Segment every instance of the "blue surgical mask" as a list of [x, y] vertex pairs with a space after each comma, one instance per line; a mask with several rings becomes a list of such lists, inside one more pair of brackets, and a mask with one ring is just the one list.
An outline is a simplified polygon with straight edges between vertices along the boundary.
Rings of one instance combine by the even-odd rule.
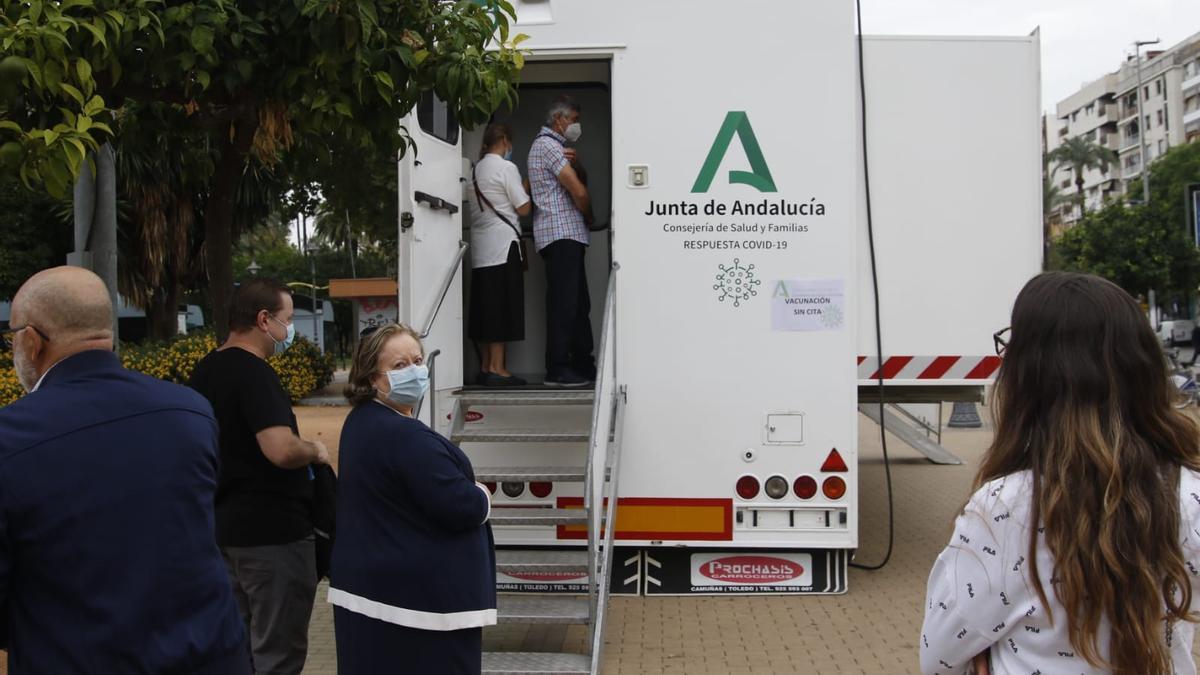
[[429, 375], [427, 365], [412, 365], [402, 369], [386, 371], [389, 383], [389, 390], [386, 395], [389, 400], [400, 405], [411, 407], [416, 405], [427, 393], [429, 386]]
[[503, 159], [507, 161], [511, 161], [512, 159], [513, 151], [510, 147], [503, 155]]
[[273, 316], [270, 317], [286, 329], [286, 338], [282, 341], [276, 341], [268, 331], [268, 335], [274, 343], [274, 354], [280, 354], [286, 351], [293, 344], [295, 337], [295, 328], [294, 324], [285, 324]]

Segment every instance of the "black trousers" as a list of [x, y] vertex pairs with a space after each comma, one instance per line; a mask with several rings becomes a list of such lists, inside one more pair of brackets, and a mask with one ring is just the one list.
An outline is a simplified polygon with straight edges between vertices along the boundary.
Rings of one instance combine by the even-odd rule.
[[584, 263], [587, 246], [579, 242], [564, 239], [555, 241], [540, 250], [545, 262], [547, 282], [546, 305], [547, 328], [546, 369], [548, 377], [559, 377], [569, 370], [589, 379], [595, 376], [594, 346], [590, 318], [590, 300]]

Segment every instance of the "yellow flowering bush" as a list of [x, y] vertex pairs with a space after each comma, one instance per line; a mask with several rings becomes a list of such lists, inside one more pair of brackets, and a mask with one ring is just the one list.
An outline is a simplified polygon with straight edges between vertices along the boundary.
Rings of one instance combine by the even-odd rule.
[[12, 364], [11, 352], [0, 351], [0, 408], [8, 404], [20, 397], [24, 392], [19, 382]]
[[215, 335], [205, 332], [193, 334], [162, 343], [150, 343], [143, 345], [123, 345], [121, 351], [122, 364], [128, 369], [175, 383], [184, 384], [188, 381], [195, 366], [202, 358], [217, 347]]
[[[122, 364], [127, 369], [179, 384], [186, 384], [196, 364], [217, 346], [214, 333], [202, 332], [164, 342], [141, 345], [123, 345], [121, 351]], [[268, 361], [278, 374], [292, 401], [296, 402], [330, 383], [334, 372], [334, 356], [321, 354], [314, 344], [299, 336], [290, 349], [284, 353], [270, 357]], [[13, 402], [24, 393], [13, 370], [10, 353], [0, 353], [0, 407]]]
[[315, 391], [324, 387], [332, 381], [335, 367], [333, 355], [321, 353], [315, 344], [298, 335], [293, 344], [287, 351], [269, 358], [268, 362], [275, 370], [293, 402], [296, 402]]

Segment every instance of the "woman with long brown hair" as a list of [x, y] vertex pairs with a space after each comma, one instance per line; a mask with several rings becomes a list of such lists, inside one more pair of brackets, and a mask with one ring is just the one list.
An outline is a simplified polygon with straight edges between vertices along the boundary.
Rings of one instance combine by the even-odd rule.
[[997, 352], [1005, 357], [994, 390], [995, 439], [984, 456], [974, 483], [975, 490], [955, 524], [955, 533], [931, 570], [920, 651], [922, 673], [964, 673], [972, 667], [994, 673], [1114, 673], [1120, 675], [1189, 675], [1197, 673], [1191, 655], [1196, 580], [1200, 565], [1200, 432], [1192, 419], [1174, 410], [1164, 357], [1152, 329], [1132, 297], [1113, 284], [1096, 276], [1054, 272], [1034, 277], [1017, 296], [1011, 326], [996, 335]]

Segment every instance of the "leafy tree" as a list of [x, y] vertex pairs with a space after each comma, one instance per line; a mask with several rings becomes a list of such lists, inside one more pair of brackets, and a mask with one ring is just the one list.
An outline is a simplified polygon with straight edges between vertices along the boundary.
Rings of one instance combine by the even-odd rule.
[[1191, 240], [1190, 235], [1164, 217], [1163, 210], [1151, 205], [1128, 206], [1113, 204], [1085, 216], [1081, 222], [1065, 233], [1056, 243], [1055, 252], [1064, 269], [1097, 274], [1114, 282], [1133, 295], [1143, 294], [1152, 289], [1162, 293], [1178, 293], [1187, 297], [1200, 281], [1200, 252]]
[[30, 185], [43, 185], [51, 194], [65, 195], [89, 152], [113, 137], [112, 124], [127, 104], [169, 104], [184, 112], [188, 128], [201, 135], [212, 157], [204, 213], [204, 249], [216, 326], [223, 333], [233, 280], [232, 255], [237, 196], [246, 171], [280, 171], [293, 148], [319, 155], [320, 148], [376, 148], [394, 155], [406, 147], [407, 133], [396, 124], [429, 91], [446, 101], [466, 127], [483, 121], [504, 102], [512, 103], [523, 57], [517, 47], [523, 35], [509, 40], [509, 20], [515, 15], [509, 0], [279, 0], [275, 2], [220, 0], [0, 0], [0, 45], [7, 56], [0, 65], [0, 135], [0, 160]]
[[1117, 154], [1112, 150], [1099, 145], [1081, 135], [1067, 139], [1064, 143], [1048, 153], [1046, 159], [1055, 166], [1055, 170], [1069, 168], [1073, 171], [1077, 190], [1076, 197], [1082, 212], [1086, 212], [1086, 196], [1084, 190], [1084, 172], [1089, 169], [1106, 170], [1109, 166], [1117, 163]]
[[1190, 233], [1191, 225], [1188, 220], [1185, 202], [1187, 185], [1200, 183], [1200, 143], [1193, 142], [1172, 148], [1150, 165], [1150, 197], [1152, 205], [1162, 210], [1164, 218], [1169, 222], [1176, 224]]

